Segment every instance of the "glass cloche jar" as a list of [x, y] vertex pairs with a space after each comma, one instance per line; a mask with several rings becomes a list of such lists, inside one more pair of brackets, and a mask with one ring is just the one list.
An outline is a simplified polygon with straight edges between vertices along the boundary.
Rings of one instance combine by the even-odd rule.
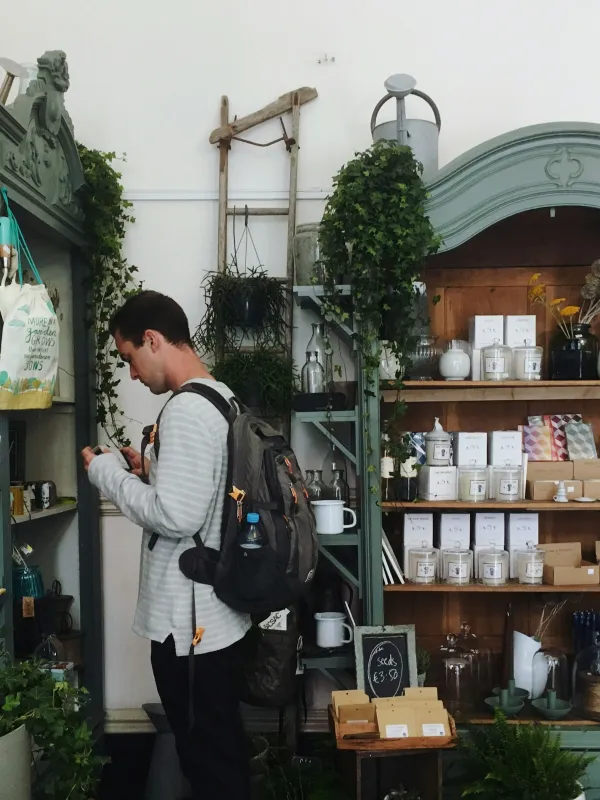
[[600, 633], [596, 633], [594, 644], [582, 650], [575, 658], [573, 669], [573, 707], [578, 714], [587, 719], [600, 720]]
[[512, 369], [512, 350], [509, 346], [502, 345], [497, 338], [492, 345], [481, 350], [481, 379], [484, 381], [504, 381], [511, 379]]
[[543, 348], [539, 347], [525, 339], [523, 345], [513, 348], [512, 357], [512, 366], [514, 379], [522, 381], [539, 381], [541, 378], [541, 370], [543, 354]]

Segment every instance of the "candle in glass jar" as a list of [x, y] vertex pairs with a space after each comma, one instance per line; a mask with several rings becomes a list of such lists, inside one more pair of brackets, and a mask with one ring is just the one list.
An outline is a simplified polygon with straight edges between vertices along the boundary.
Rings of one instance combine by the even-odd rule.
[[517, 552], [517, 571], [519, 583], [524, 584], [543, 584], [543, 572], [545, 553], [532, 545], [526, 550]]
[[510, 379], [512, 370], [512, 349], [499, 343], [497, 338], [492, 345], [481, 350], [481, 376], [484, 381], [504, 381]]
[[531, 381], [539, 381], [541, 378], [541, 368], [543, 352], [543, 348], [532, 345], [527, 339], [522, 346], [513, 348], [513, 364], [514, 376], [516, 380]]
[[479, 553], [479, 572], [480, 580], [484, 585], [497, 586], [506, 584], [508, 576], [508, 552], [501, 550], [488, 550]]
[[408, 550], [409, 562], [409, 569], [408, 576], [409, 580], [415, 583], [431, 584], [436, 582], [438, 571], [438, 563], [439, 551], [435, 548], [424, 547], [424, 548], [414, 549]]
[[521, 491], [523, 479], [523, 471], [522, 467], [510, 467], [494, 467], [493, 474], [492, 498], [499, 502], [516, 502], [520, 500], [522, 495]]
[[443, 578], [446, 583], [453, 585], [463, 585], [471, 582], [473, 569], [473, 552], [470, 550], [451, 549], [442, 551]]
[[458, 499], [463, 502], [485, 502], [487, 495], [487, 482], [488, 472], [486, 467], [462, 467], [458, 469], [459, 477]]

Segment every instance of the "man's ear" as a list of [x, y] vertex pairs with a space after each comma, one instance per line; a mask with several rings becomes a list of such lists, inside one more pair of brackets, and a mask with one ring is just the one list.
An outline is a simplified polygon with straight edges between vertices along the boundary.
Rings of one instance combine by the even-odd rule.
[[157, 331], [156, 331], [150, 329], [145, 331], [144, 338], [149, 345], [153, 353], [157, 352], [161, 342], [161, 338]]

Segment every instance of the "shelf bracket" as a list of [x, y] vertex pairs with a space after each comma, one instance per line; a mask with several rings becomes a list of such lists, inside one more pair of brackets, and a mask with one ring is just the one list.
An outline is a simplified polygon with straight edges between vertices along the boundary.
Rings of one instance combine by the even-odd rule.
[[330, 562], [355, 588], [360, 589], [360, 583], [357, 577], [330, 552], [323, 546], [319, 545], [319, 552], [329, 560]]
[[323, 423], [317, 421], [313, 421], [313, 425], [330, 441], [342, 452], [345, 457], [349, 459], [354, 466], [357, 466], [357, 459], [355, 455], [344, 446], [334, 434], [323, 425]]

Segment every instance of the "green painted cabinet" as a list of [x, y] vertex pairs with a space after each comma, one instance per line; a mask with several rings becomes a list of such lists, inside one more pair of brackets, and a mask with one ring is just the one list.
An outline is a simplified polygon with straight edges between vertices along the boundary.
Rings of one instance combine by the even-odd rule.
[[[92, 714], [98, 721], [103, 714], [102, 641], [100, 553], [98, 502], [81, 467], [80, 450], [97, 439], [93, 399], [94, 371], [92, 331], [88, 322], [88, 271], [84, 254], [85, 241], [80, 197], [86, 186], [72, 126], [63, 98], [70, 85], [66, 56], [62, 51], [48, 51], [37, 60], [38, 71], [9, 106], [0, 106], [0, 186], [6, 187], [10, 203], [42, 277], [56, 303], [60, 329], [59, 381], [53, 406], [45, 411], [0, 412], [0, 587], [6, 591], [0, 598], [0, 621], [8, 651], [14, 651], [15, 635], [22, 627], [22, 604], [14, 600], [12, 548], [30, 544], [34, 549], [30, 563], [39, 565], [46, 591], [54, 589], [74, 598], [70, 607], [73, 631], [65, 636], [68, 660], [80, 660], [79, 679], [90, 690]], [[57, 505], [45, 511], [10, 515], [10, 478], [17, 482], [55, 481], [58, 495], [75, 498], [76, 505]]]

